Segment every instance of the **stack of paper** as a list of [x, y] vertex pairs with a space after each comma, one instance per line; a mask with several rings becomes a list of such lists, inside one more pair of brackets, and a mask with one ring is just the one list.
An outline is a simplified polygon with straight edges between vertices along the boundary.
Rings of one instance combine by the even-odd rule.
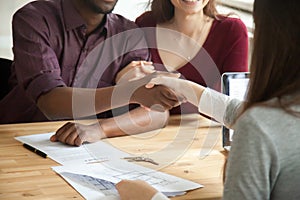
[[110, 199], [118, 199], [118, 194], [114, 186], [117, 183], [122, 180], [141, 180], [145, 181], [167, 196], [172, 196], [183, 195], [187, 191], [203, 187], [202, 185], [183, 179], [147, 168], [122, 160], [117, 161], [108, 161], [100, 163], [90, 164], [86, 164], [79, 166], [63, 166], [53, 167], [53, 170], [59, 174], [83, 196], [87, 199], [100, 199], [106, 197]]
[[48, 139], [55, 133], [47, 133], [45, 134], [41, 134], [17, 137], [15, 138], [20, 142], [25, 143], [47, 154], [51, 158], [64, 166], [51, 167], [52, 169], [62, 177], [86, 199], [110, 199], [115, 200], [119, 199], [118, 194], [115, 188], [115, 184], [124, 179], [131, 180], [144, 180], [161, 192], [168, 196], [174, 196], [186, 194], [186, 191], [204, 187], [197, 183], [176, 177], [128, 162], [122, 158], [130, 156], [126, 153], [117, 149], [102, 141], [77, 147], [68, 146], [58, 142], [54, 143]]

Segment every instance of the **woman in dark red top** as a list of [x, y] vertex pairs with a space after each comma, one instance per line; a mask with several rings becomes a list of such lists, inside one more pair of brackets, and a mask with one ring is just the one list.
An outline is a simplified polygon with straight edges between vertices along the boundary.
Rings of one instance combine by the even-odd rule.
[[[247, 30], [244, 24], [240, 19], [232, 18], [218, 14], [215, 5], [215, 0], [202, 0], [198, 1], [190, 0], [153, 0], [151, 7], [151, 11], [146, 12], [136, 19], [136, 23], [144, 30], [152, 56], [152, 60], [157, 70], [179, 71], [184, 78], [200, 84], [214, 89], [220, 91], [220, 85], [221, 75], [225, 72], [241, 72], [248, 71], [248, 41]], [[180, 106], [171, 110], [171, 114], [186, 113], [198, 113], [197, 108], [188, 103], [184, 103]]]

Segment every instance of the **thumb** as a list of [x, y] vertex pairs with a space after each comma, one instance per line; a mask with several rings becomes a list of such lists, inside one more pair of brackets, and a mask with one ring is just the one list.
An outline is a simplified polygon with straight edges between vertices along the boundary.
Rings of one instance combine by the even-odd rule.
[[51, 142], [57, 142], [58, 141], [56, 135], [55, 134], [51, 136], [50, 139]]
[[[151, 65], [145, 65], [145, 64], [142, 60], [141, 62], [141, 67], [140, 68], [142, 72], [146, 74], [150, 74], [155, 72], [154, 66], [153, 66], [151, 62]], [[148, 63], [150, 63], [149, 61]]]
[[154, 87], [156, 85], [160, 85], [160, 83], [158, 79], [160, 78], [159, 77], [153, 78], [144, 86], [149, 89]]

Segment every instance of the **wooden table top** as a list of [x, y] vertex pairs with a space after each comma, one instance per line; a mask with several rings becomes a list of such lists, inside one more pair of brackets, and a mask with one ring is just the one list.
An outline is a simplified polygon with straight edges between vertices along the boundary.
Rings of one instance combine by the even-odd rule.
[[[199, 115], [193, 114], [192, 115], [172, 116], [168, 125], [163, 129], [133, 136], [120, 137], [105, 139], [114, 146], [126, 152], [140, 155], [143, 154], [151, 155], [154, 160], [159, 162], [161, 167], [156, 169], [169, 174], [189, 180], [197, 182], [204, 185], [204, 187], [187, 193], [187, 195], [171, 198], [175, 200], [208, 199], [221, 199], [223, 190], [222, 178], [223, 174], [223, 166], [225, 158], [221, 140], [221, 127]], [[45, 159], [23, 148], [21, 143], [14, 139], [14, 137], [55, 131], [66, 122], [52, 122], [0, 125], [0, 199], [63, 199], [83, 199], [83, 197], [57, 174], [50, 167], [54, 166], [60, 165], [49, 158]], [[149, 164], [144, 164], [144, 166], [154, 168]], [[90, 123], [90, 121], [84, 121], [81, 123]]]

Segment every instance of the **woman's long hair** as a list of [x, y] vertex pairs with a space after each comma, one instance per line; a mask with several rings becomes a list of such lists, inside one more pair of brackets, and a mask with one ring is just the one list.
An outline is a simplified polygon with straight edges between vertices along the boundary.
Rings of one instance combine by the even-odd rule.
[[[273, 105], [267, 105], [269, 106], [280, 107], [289, 113], [296, 116], [300, 117], [300, 113], [295, 111], [290, 108], [291, 105], [300, 104], [300, 14], [300, 0], [294, 0], [282, 1], [276, 0], [255, 0], [253, 15], [255, 24], [254, 39], [254, 47], [252, 55], [252, 60], [250, 70], [250, 81], [244, 111], [255, 105], [260, 105], [269, 100], [274, 98], [278, 98], [278, 101]], [[225, 161], [223, 175], [223, 181], [225, 181], [225, 170], [227, 161]], [[287, 99], [283, 97], [293, 95], [293, 98]]]
[[[157, 23], [162, 23], [166, 22], [170, 20], [174, 17], [174, 7], [170, 0], [153, 0], [151, 4], [151, 10], [155, 19]], [[212, 18], [217, 19], [218, 19], [218, 17], [219, 13], [217, 12], [215, 0], [210, 0], [204, 9], [204, 14]], [[150, 0], [149, 4], [151, 2]]]
[[[273, 98], [278, 98], [278, 102], [274, 106], [279, 106], [290, 113], [297, 114], [290, 110], [290, 105], [296, 104], [300, 104], [299, 94], [300, 90], [300, 8], [300, 4], [299, 0], [290, 0], [286, 1], [272, 0], [255, 0], [254, 5], [253, 16], [255, 24], [254, 39], [254, 46], [250, 70], [251, 74], [246, 106], [245, 110], [256, 104], [262, 103]], [[294, 95], [295, 93], [296, 97], [289, 100], [283, 99], [284, 96]]]

